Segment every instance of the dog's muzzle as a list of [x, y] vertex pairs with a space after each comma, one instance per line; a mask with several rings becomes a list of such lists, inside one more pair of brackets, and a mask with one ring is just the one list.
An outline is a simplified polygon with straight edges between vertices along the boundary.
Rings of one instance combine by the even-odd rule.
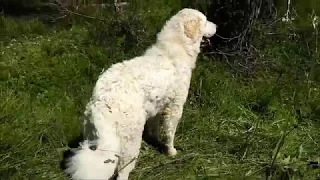
[[202, 41], [201, 42], [201, 47], [207, 46], [211, 46], [211, 43], [209, 38], [213, 36], [216, 32], [217, 28], [217, 25], [209, 21], [207, 21], [206, 25], [205, 30]]
[[204, 37], [208, 38], [212, 37], [216, 32], [217, 30], [217, 25], [209, 21], [207, 21], [205, 29]]

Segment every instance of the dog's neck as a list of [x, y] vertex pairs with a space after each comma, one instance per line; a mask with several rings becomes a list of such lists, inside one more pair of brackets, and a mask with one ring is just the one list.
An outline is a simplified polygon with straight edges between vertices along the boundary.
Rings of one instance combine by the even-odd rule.
[[173, 39], [169, 41], [168, 40], [162, 41], [161, 40], [156, 43], [158, 44], [154, 44], [148, 51], [147, 49], [146, 55], [151, 54], [149, 55], [153, 55], [157, 54], [161, 56], [166, 55], [171, 60], [172, 60], [175, 66], [179, 66], [190, 67], [191, 69], [195, 69], [197, 57], [200, 51], [200, 41], [196, 43], [191, 43], [187, 44], [175, 41]]

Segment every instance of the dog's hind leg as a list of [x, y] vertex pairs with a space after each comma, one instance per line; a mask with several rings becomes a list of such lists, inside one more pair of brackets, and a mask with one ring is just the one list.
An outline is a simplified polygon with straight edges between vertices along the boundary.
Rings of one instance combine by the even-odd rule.
[[[126, 122], [131, 122], [135, 124], [126, 124], [122, 126], [121, 133], [120, 138], [121, 136], [121, 152], [120, 154], [118, 167], [117, 169], [118, 173], [117, 180], [127, 180], [131, 171], [134, 169], [137, 159], [139, 155], [139, 151], [141, 146], [142, 140], [142, 135], [145, 123], [145, 114], [138, 115], [138, 113], [137, 113], [132, 117], [128, 116], [126, 120]], [[134, 119], [129, 119], [132, 118]]]
[[138, 135], [138, 134], [134, 137], [130, 137], [130, 139], [126, 139], [126, 141], [122, 147], [122, 151], [119, 160], [118, 173], [117, 180], [127, 180], [131, 171], [134, 169], [139, 153], [140, 147], [141, 147], [142, 137], [142, 131], [141, 134]]

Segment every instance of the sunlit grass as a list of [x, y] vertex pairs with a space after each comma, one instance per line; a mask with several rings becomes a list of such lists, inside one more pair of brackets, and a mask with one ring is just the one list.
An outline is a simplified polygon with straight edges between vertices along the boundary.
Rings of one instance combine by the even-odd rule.
[[[266, 57], [270, 58], [276, 68], [263, 68], [254, 75], [246, 78], [231, 71], [225, 63], [200, 55], [198, 65], [194, 73], [189, 96], [177, 134], [176, 143], [179, 153], [175, 159], [164, 155], [144, 143], [142, 148], [138, 165], [132, 175], [132, 179], [258, 179], [264, 176], [273, 159], [275, 160], [272, 170], [273, 179], [286, 176], [296, 179], [314, 179], [320, 175], [319, 168], [312, 168], [307, 165], [310, 160], [319, 162], [320, 116], [320, 88], [315, 64], [304, 69], [306, 61], [302, 51], [292, 48], [296, 45], [289, 42], [284, 47], [275, 43], [260, 50]], [[0, 62], [0, 100], [0, 140], [0, 179], [63, 179], [64, 177], [59, 165], [64, 151], [71, 140], [80, 134], [79, 121], [101, 69], [109, 67], [112, 63], [138, 55], [154, 39], [149, 39], [141, 44], [126, 46], [126, 38], [119, 32], [111, 37], [112, 44], [102, 43], [93, 43], [92, 32], [100, 30], [76, 25], [68, 29], [52, 29], [36, 21], [21, 24], [18, 20], [2, 19], [1, 23], [5, 24], [1, 31], [8, 35], [1, 39]], [[280, 143], [279, 152], [275, 153], [277, 145], [283, 134], [291, 131]], [[313, 62], [312, 58], [307, 61]]]

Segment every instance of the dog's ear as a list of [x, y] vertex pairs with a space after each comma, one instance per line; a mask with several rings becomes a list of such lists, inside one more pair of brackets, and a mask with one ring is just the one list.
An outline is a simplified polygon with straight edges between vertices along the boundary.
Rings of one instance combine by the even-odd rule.
[[200, 20], [199, 18], [195, 18], [195, 19], [185, 21], [184, 24], [184, 34], [189, 38], [194, 41], [195, 41], [199, 38], [200, 32]]

